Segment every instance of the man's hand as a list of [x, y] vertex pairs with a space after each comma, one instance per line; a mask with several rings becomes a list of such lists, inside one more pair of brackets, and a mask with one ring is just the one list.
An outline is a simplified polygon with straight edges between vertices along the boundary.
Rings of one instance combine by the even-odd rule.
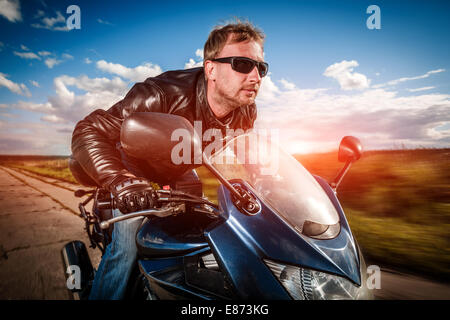
[[143, 210], [153, 208], [154, 204], [155, 192], [151, 185], [147, 180], [140, 178], [129, 178], [117, 184], [112, 187], [112, 191], [114, 198], [115, 207], [119, 209], [124, 214]]

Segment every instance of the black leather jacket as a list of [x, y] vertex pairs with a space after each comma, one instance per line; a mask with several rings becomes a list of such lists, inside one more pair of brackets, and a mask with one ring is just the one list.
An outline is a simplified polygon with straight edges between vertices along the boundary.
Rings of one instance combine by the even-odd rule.
[[227, 119], [225, 124], [216, 118], [209, 107], [206, 96], [206, 84], [203, 67], [185, 70], [165, 72], [156, 77], [147, 78], [144, 82], [136, 83], [124, 98], [106, 111], [101, 109], [96, 110], [90, 114], [76, 125], [72, 138], [72, 155], [79, 163], [86, 173], [99, 185], [109, 190], [114, 183], [128, 177], [136, 176], [127, 170], [122, 162], [120, 153], [116, 146], [120, 139], [120, 131], [123, 120], [135, 112], [157, 112], [173, 114], [183, 116], [193, 124], [194, 121], [202, 121], [202, 131], [212, 128], [217, 128], [223, 130], [227, 128], [236, 129], [241, 128], [245, 130], [252, 128], [257, 115], [255, 104], [235, 109]]

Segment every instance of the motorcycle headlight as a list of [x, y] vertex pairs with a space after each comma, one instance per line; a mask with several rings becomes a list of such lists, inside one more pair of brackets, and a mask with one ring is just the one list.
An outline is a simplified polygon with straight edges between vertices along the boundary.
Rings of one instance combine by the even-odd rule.
[[264, 259], [265, 263], [291, 296], [294, 300], [342, 300], [365, 299], [371, 299], [371, 295], [366, 286], [365, 276], [365, 272], [362, 273], [363, 277], [361, 283], [361, 287], [356, 285], [347, 279], [337, 276], [321, 272], [278, 263]]

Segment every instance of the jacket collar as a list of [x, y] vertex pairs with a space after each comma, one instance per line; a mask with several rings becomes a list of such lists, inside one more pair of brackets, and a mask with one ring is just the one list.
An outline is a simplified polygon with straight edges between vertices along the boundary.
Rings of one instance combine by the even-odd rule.
[[208, 128], [218, 128], [223, 130], [227, 128], [230, 128], [234, 118], [236, 110], [233, 110], [232, 114], [224, 121], [219, 120], [213, 113], [209, 104], [207, 100], [207, 86], [203, 68], [199, 75], [197, 80], [196, 91], [197, 100], [196, 102], [202, 113], [203, 118], [207, 124]]

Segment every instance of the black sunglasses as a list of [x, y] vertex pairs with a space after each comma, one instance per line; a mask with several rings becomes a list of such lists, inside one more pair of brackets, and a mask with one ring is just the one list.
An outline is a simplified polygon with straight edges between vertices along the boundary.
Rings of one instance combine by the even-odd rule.
[[239, 57], [234, 56], [232, 57], [227, 57], [214, 59], [210, 60], [223, 63], [230, 63], [233, 70], [242, 73], [247, 74], [251, 72], [256, 64], [260, 77], [267, 76], [269, 64], [265, 62], [259, 62], [249, 58], [245, 57]]

